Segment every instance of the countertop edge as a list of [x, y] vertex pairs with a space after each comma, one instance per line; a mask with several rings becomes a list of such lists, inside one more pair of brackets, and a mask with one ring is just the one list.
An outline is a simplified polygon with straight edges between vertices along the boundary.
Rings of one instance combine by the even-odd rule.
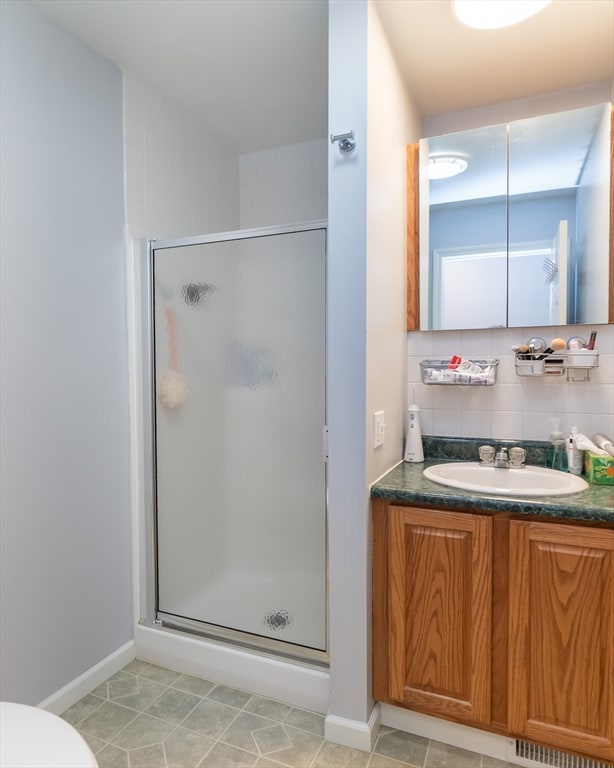
[[554, 517], [561, 519], [579, 520], [614, 524], [614, 488], [610, 486], [599, 486], [591, 485], [587, 490], [567, 496], [531, 498], [527, 497], [507, 497], [467, 491], [462, 491], [437, 484], [425, 478], [422, 473], [424, 467], [440, 463], [440, 461], [428, 461], [422, 464], [410, 464], [402, 461], [372, 485], [370, 493], [371, 498], [415, 504], [425, 504], [456, 509], [472, 508], [478, 510], [500, 511], [515, 514]]

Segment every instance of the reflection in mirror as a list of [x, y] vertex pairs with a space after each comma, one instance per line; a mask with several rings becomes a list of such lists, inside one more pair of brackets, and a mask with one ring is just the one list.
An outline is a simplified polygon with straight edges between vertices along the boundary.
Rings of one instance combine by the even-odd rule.
[[[610, 256], [610, 104], [601, 105], [422, 140], [420, 146], [420, 328], [424, 330], [517, 327], [609, 322], [608, 276]], [[449, 178], [429, 178], [429, 158], [438, 158], [437, 172], [445, 155], [467, 161], [467, 169]]]
[[505, 244], [507, 240], [507, 129], [505, 124], [428, 139], [428, 157], [462, 156], [467, 159], [468, 167], [464, 172], [446, 179], [428, 179], [428, 238], [421, 240], [429, 249], [429, 269], [420, 271], [425, 280], [420, 294], [430, 296], [432, 300], [427, 305], [428, 316], [425, 320], [431, 329], [502, 327], [506, 326], [507, 261]]

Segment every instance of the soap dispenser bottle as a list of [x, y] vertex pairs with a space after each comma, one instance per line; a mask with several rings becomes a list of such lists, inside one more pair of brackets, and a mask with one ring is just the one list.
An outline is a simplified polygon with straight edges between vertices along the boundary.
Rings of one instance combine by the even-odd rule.
[[565, 440], [564, 436], [560, 429], [560, 417], [551, 417], [551, 430], [549, 438], [551, 445], [546, 451], [546, 464], [547, 468], [563, 471], [567, 471], [568, 467], [567, 462], [567, 456]]
[[421, 430], [419, 417], [420, 409], [414, 402], [408, 409], [408, 428], [405, 452], [404, 457], [404, 462], [420, 463], [424, 461], [424, 457]]
[[577, 427], [572, 425], [569, 437], [567, 441], [567, 455], [568, 471], [575, 475], [580, 475], [582, 471], [582, 451], [577, 448], [575, 442], [575, 438], [578, 433]]

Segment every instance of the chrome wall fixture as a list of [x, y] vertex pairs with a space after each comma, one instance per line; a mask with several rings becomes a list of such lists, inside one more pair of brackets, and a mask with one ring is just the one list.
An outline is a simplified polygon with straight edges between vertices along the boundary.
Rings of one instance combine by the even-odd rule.
[[340, 152], [346, 154], [352, 152], [356, 146], [356, 142], [353, 129], [351, 131], [344, 133], [335, 135], [331, 134], [330, 139], [331, 143], [338, 143]]

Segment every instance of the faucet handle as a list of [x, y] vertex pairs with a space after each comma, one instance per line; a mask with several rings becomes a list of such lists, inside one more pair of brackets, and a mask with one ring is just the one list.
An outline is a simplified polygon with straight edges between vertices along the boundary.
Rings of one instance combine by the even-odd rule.
[[495, 447], [488, 445], [484, 445], [479, 447], [479, 456], [481, 464], [492, 464], [494, 460], [495, 454]]
[[522, 468], [525, 466], [526, 452], [522, 447], [517, 446], [510, 448], [509, 455], [510, 465], [516, 468]]

